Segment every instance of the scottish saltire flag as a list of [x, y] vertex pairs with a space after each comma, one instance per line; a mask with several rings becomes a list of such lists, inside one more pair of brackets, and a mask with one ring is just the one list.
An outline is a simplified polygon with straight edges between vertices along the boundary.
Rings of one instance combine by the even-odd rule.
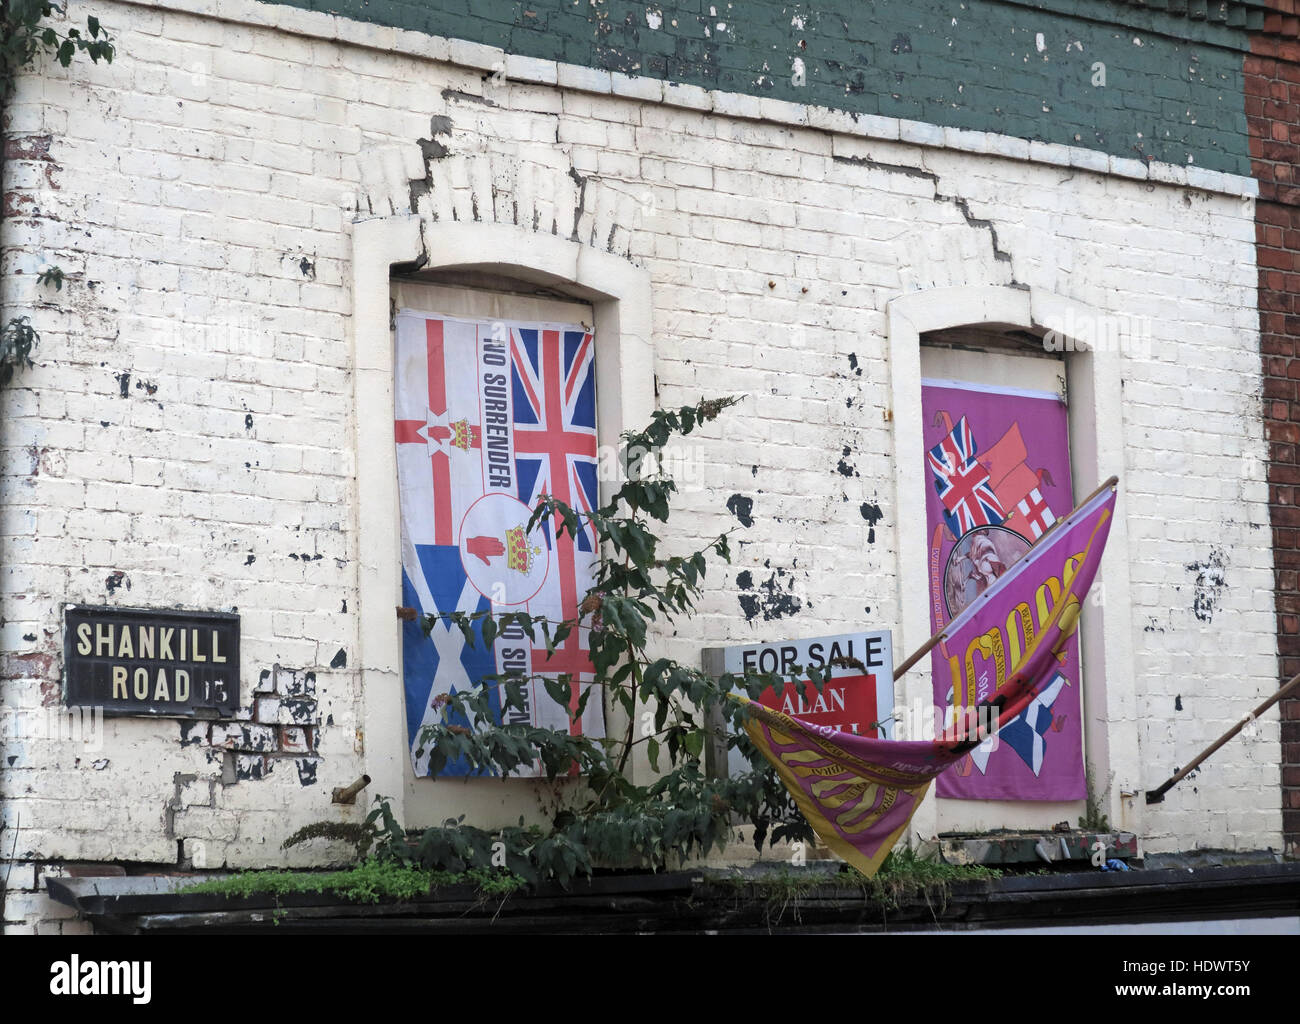
[[[1001, 723], [1021, 718], [1042, 742], [1044, 712], [1064, 681], [1056, 666], [1076, 628], [1082, 604], [1098, 570], [1114, 514], [1114, 478], [1069, 516], [941, 631], [938, 642], [963, 705], [977, 712], [942, 730], [933, 742], [872, 739], [818, 725], [750, 701], [746, 731], [760, 752], [772, 763], [809, 824], [833, 851], [867, 875], [872, 875], [905, 830], [932, 780], [975, 748]], [[1040, 594], [1051, 601], [1038, 631], [1017, 624], [1017, 609], [1037, 601]]]
[[1036, 776], [1040, 775], [1046, 747], [1044, 737], [1051, 727], [1053, 719], [1051, 708], [1066, 682], [1065, 676], [1058, 672], [1052, 678], [1042, 692], [1032, 700], [1021, 715], [1000, 730], [999, 739], [1015, 751]]
[[[558, 536], [550, 520], [525, 529], [541, 495], [551, 495], [582, 512], [598, 503], [593, 335], [581, 325], [478, 321], [405, 310], [397, 316], [395, 363], [395, 424], [401, 516], [403, 603], [424, 614], [522, 611], [557, 622], [577, 618], [577, 607], [593, 583], [597, 552], [592, 533]], [[457, 625], [443, 619], [427, 638], [417, 621], [403, 624], [403, 669], [408, 733], [416, 775], [429, 774], [428, 750], [420, 751], [420, 729], [437, 721], [470, 726], [447, 717], [441, 697], [466, 690], [484, 675], [499, 673], [571, 675], [574, 703], [592, 675], [587, 630], [574, 630], [548, 660], [539, 631], [535, 646], [517, 626], [504, 631], [486, 651], [478, 625], [472, 650]], [[603, 702], [594, 694], [576, 722], [536, 681], [529, 688], [528, 708], [510, 711], [509, 721], [603, 737]], [[501, 694], [494, 689], [491, 702], [496, 723], [502, 723]], [[443, 774], [466, 774], [467, 765], [452, 763]]]
[[1002, 725], [998, 733], [970, 752], [973, 764], [983, 774], [987, 772], [990, 756], [1002, 744], [1016, 753], [1036, 778], [1041, 775], [1047, 748], [1046, 737], [1049, 729], [1062, 727], [1051, 709], [1062, 690], [1069, 682], [1063, 673], [1057, 672], [1048, 683], [1046, 689], [1031, 701], [1023, 713]]
[[988, 470], [976, 461], [977, 446], [967, 421], [963, 416], [947, 437], [927, 452], [926, 461], [935, 476], [935, 487], [944, 508], [944, 520], [955, 538], [978, 526], [1000, 525], [1007, 516], [990, 484]]

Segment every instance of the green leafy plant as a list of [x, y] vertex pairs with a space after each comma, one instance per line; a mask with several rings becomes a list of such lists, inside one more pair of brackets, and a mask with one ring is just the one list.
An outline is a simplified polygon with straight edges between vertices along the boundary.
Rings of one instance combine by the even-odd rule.
[[61, 32], [48, 22], [52, 15], [64, 13], [64, 7], [50, 0], [5, 0], [0, 5], [0, 101], [7, 99], [19, 72], [33, 65], [38, 55], [44, 53], [51, 54], [64, 68], [69, 67], [77, 53], [83, 53], [93, 62], [111, 63], [115, 54], [115, 47], [96, 16], [88, 16], [84, 30], [71, 25]]
[[[10, 319], [0, 332], [0, 385], [8, 384], [18, 370], [34, 366], [30, 353], [39, 341], [39, 334], [32, 326], [28, 315]], [[53, 284], [60, 291], [66, 278], [60, 267], [46, 265], [38, 275], [38, 284], [42, 286]]]
[[[574, 620], [551, 621], [521, 612], [450, 613], [422, 618], [426, 634], [442, 619], [456, 624], [469, 646], [490, 647], [503, 630], [517, 630], [550, 656], [575, 629], [587, 628], [594, 680], [582, 683], [566, 673], [548, 674], [544, 659], [533, 677], [512, 673], [486, 675], [463, 692], [438, 697], [442, 718], [419, 733], [416, 753], [427, 753], [433, 774], [452, 764], [472, 775], [521, 774], [539, 763], [547, 779], [561, 784], [566, 796], [548, 825], [486, 830], [457, 818], [409, 838], [382, 798], [369, 819], [378, 832], [377, 853], [426, 867], [452, 870], [494, 862], [532, 882], [554, 878], [563, 884], [598, 867], [661, 868], [725, 845], [735, 822], [751, 825], [756, 848], [783, 840], [812, 840], [814, 835], [778, 777], [742, 732], [747, 709], [729, 696], [734, 689], [755, 698], [771, 685], [781, 689], [787, 678], [767, 672], [717, 677], [647, 651], [653, 622], [663, 629], [692, 614], [712, 557], [731, 560], [726, 533], [687, 554], [668, 554], [656, 530], [668, 522], [675, 485], [656, 456], [674, 436], [686, 436], [717, 417], [738, 399], [724, 398], [655, 413], [649, 427], [624, 434], [625, 480], [606, 506], [580, 513], [551, 496], [542, 497], [526, 529], [548, 520], [556, 537], [594, 530], [604, 558]], [[540, 679], [547, 693], [577, 721], [590, 700], [601, 701], [624, 722], [605, 740], [508, 721], [511, 709], [526, 709], [529, 679]], [[722, 737], [746, 756], [751, 770], [729, 778], [710, 778], [703, 763], [706, 744]], [[634, 750], [641, 745], [658, 777], [646, 784], [635, 784], [627, 765]], [[804, 670], [798, 688], [823, 686], [824, 672]]]
[[40, 286], [47, 286], [53, 284], [57, 290], [61, 291], [65, 279], [65, 275], [61, 268], [56, 265], [46, 265], [39, 271], [37, 279]]
[[32, 326], [28, 315], [10, 319], [0, 332], [0, 385], [8, 384], [18, 369], [29, 368], [34, 365], [30, 356], [32, 350], [39, 340], [39, 335]]

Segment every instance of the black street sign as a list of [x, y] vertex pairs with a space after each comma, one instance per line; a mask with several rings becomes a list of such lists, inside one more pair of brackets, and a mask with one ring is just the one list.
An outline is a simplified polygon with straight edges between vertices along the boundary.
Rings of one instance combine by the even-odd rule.
[[233, 714], [239, 702], [239, 615], [227, 613], [105, 607], [68, 606], [65, 611], [65, 703], [70, 706], [100, 706], [106, 715], [185, 717], [218, 717]]

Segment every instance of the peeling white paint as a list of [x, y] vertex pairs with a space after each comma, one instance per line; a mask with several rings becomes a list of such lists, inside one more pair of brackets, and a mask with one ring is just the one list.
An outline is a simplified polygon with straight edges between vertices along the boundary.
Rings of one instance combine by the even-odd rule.
[[663, 15], [660, 9], [646, 8], [646, 22], [648, 27], [652, 30], [657, 30], [661, 29], [663, 22]]

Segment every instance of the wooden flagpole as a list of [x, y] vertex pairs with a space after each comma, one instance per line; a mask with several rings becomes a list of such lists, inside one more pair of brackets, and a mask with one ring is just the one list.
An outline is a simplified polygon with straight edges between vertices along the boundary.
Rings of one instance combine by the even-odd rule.
[[1167, 791], [1192, 772], [1202, 763], [1244, 728], [1247, 722], [1255, 720], [1290, 692], [1300, 686], [1300, 674], [1297, 674], [1250, 713], [1224, 734], [1187, 766], [1169, 779], [1158, 788], [1146, 793], [1146, 804], [1161, 803]]
[[[946, 638], [947, 626], [933, 635], [899, 666], [895, 669], [894, 680], [896, 681], [939, 643]], [[1111, 476], [1078, 504], [1065, 518], [1066, 520], [1108, 488], [1113, 488], [1117, 486], [1118, 480], [1117, 476]], [[1056, 520], [1036, 543], [1040, 543], [1062, 520]]]

